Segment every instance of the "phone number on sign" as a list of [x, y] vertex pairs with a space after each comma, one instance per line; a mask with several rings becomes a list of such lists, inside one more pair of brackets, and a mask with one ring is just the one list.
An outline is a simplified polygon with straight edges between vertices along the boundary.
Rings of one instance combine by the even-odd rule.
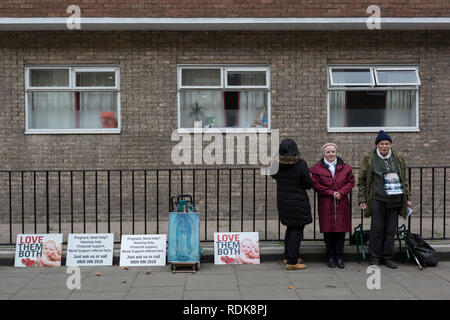
[[76, 260], [76, 263], [79, 264], [102, 264], [105, 262], [102, 260]]
[[129, 263], [132, 264], [155, 264], [156, 262], [156, 260], [130, 260]]

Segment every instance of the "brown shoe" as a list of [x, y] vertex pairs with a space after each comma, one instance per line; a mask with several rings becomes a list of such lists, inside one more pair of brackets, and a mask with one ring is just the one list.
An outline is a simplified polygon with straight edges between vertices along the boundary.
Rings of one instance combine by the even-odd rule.
[[288, 264], [286, 264], [286, 269], [289, 270], [301, 270], [306, 269], [306, 265], [304, 264], [300, 264], [298, 263], [294, 265]]
[[[303, 260], [300, 258], [298, 258], [298, 263], [301, 264], [303, 263]], [[287, 259], [284, 259], [283, 262], [284, 265], [287, 265]]]

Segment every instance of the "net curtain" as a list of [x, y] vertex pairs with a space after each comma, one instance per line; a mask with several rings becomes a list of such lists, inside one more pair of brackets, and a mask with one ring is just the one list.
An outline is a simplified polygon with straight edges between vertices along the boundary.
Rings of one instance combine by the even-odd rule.
[[[109, 111], [117, 112], [117, 92], [93, 91], [83, 91], [34, 91], [28, 93], [28, 98], [29, 128], [34, 129], [67, 129], [84, 128], [95, 129], [103, 127], [101, 116], [102, 112]], [[54, 86], [67, 86], [67, 74], [58, 72], [44, 72], [44, 73], [33, 74], [32, 83], [43, 84], [51, 83]], [[97, 77], [95, 85], [101, 86]]]
[[[382, 110], [376, 110], [377, 113], [383, 113], [378, 119], [382, 119], [378, 126], [395, 127], [415, 126], [416, 113], [415, 109], [416, 101], [416, 92], [409, 90], [391, 90], [386, 92], [386, 108]], [[330, 123], [332, 127], [348, 127], [347, 115], [353, 111], [346, 108], [346, 91], [329, 91], [330, 117]], [[364, 105], [360, 107], [364, 110]]]

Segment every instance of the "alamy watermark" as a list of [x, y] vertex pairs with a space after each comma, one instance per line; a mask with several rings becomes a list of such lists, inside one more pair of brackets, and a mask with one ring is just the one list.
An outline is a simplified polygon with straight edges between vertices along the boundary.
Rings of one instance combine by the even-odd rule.
[[372, 14], [367, 20], [366, 24], [368, 29], [370, 30], [377, 29], [377, 30], [381, 29], [381, 10], [379, 6], [375, 5], [371, 5], [367, 8], [366, 13], [371, 14]]
[[370, 265], [367, 269], [366, 274], [371, 274], [368, 278], [366, 282], [366, 285], [369, 290], [377, 289], [377, 290], [381, 289], [381, 271], [379, 267], [375, 265]]
[[77, 5], [71, 5], [66, 9], [66, 13], [71, 14], [71, 16], [67, 18], [67, 20], [66, 25], [68, 29], [73, 30], [80, 30], [81, 28], [81, 10], [79, 6]]
[[76, 266], [71, 266], [67, 268], [66, 273], [71, 274], [67, 279], [66, 282], [66, 287], [70, 290], [72, 290], [77, 289], [77, 290], [81, 289], [81, 271], [80, 267]]
[[[181, 141], [171, 150], [171, 159], [173, 164], [178, 165], [183, 164], [190, 165], [194, 164], [219, 165], [225, 164], [230, 165], [261, 165], [261, 175], [271, 175], [278, 172], [278, 162], [276, 158], [279, 146], [279, 129], [273, 129], [269, 132], [256, 132], [249, 129], [242, 129], [237, 132], [233, 129], [228, 128], [218, 129], [202, 129], [202, 121], [195, 121], [193, 132], [184, 133], [177, 130], [172, 131], [171, 141]], [[203, 148], [203, 142], [210, 142], [207, 146]], [[246, 161], [246, 155], [248, 155], [248, 164]], [[248, 140], [248, 150], [246, 143]]]

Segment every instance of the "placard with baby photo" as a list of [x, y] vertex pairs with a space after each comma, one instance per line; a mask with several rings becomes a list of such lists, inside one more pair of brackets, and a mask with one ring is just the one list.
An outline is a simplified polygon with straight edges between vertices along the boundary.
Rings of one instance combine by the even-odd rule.
[[260, 264], [259, 234], [256, 232], [236, 232], [234, 233], [214, 233], [214, 248], [215, 264]]
[[15, 267], [49, 266], [61, 266], [62, 254], [62, 250], [63, 234], [18, 234], [16, 242]]

